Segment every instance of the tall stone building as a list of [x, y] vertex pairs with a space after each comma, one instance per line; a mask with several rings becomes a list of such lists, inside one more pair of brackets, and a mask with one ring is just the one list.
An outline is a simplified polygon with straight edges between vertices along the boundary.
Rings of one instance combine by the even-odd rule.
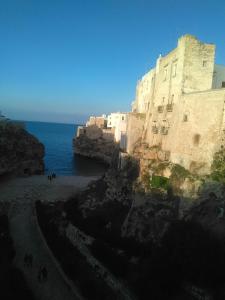
[[215, 65], [215, 45], [200, 42], [197, 38], [191, 35], [184, 35], [179, 40], [176, 48], [164, 56], [160, 55], [156, 62], [156, 66], [143, 76], [141, 80], [137, 84], [135, 101], [132, 104], [132, 113], [128, 114], [127, 127], [127, 152], [132, 154], [137, 144], [146, 144], [150, 147], [157, 146], [167, 159], [174, 163], [179, 164], [192, 172], [203, 174], [207, 174], [210, 170], [211, 165], [214, 153], [225, 147], [225, 66]]

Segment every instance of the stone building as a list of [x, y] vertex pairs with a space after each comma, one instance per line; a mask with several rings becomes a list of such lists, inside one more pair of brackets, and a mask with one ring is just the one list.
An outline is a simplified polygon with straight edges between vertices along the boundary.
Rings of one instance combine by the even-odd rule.
[[126, 140], [127, 122], [127, 113], [124, 113], [119, 112], [115, 113], [110, 113], [112, 114], [108, 115], [107, 122], [107, 127], [110, 128], [114, 129], [114, 134], [115, 142], [120, 142], [121, 148], [124, 149], [126, 148]]
[[200, 42], [197, 38], [191, 35], [184, 35], [179, 40], [176, 48], [164, 56], [160, 55], [156, 62], [156, 66], [143, 76], [141, 80], [137, 84], [135, 101], [132, 104], [132, 112], [127, 115], [127, 152], [132, 154], [137, 144], [146, 144], [150, 147], [157, 146], [164, 155], [164, 157], [174, 163], [179, 164], [192, 172], [203, 174], [209, 173], [214, 153], [225, 147], [225, 67], [220, 65], [215, 65], [215, 45]]
[[90, 116], [90, 117], [86, 124], [86, 127], [92, 126], [94, 125], [98, 127], [99, 128], [106, 128], [107, 126], [107, 120], [106, 115], [103, 114], [102, 116]]

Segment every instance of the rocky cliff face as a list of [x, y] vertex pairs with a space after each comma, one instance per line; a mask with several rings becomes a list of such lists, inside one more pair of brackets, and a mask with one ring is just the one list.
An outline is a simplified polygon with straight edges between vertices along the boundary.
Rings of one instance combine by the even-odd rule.
[[107, 135], [104, 135], [104, 131], [96, 126], [89, 126], [91, 127], [86, 127], [84, 133], [74, 139], [73, 142], [74, 149], [74, 153], [84, 156], [97, 159], [102, 161], [108, 164], [110, 164], [115, 151], [118, 147], [111, 136]]
[[1, 122], [0, 125], [0, 175], [9, 174], [14, 174], [19, 176], [37, 174], [42, 174], [44, 171], [44, 163], [43, 159], [44, 155], [44, 146], [38, 140], [38, 139], [16, 124], [13, 124], [13, 122]]

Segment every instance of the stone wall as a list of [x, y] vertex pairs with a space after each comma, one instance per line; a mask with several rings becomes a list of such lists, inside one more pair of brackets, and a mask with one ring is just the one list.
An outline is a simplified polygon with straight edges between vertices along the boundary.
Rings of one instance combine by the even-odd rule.
[[[210, 172], [210, 167], [214, 153], [224, 147], [223, 129], [225, 90], [210, 90], [212, 91], [195, 93], [185, 94], [180, 98], [180, 103], [173, 106], [172, 112], [167, 112], [166, 107], [163, 107], [163, 112], [159, 113], [156, 106], [154, 107], [147, 131], [145, 141], [150, 145], [156, 145], [160, 146], [162, 150], [170, 153], [170, 158], [171, 162], [179, 164], [192, 171], [197, 171], [205, 173]], [[164, 134], [161, 132], [163, 127], [165, 130]]]
[[156, 67], [148, 72], [138, 83], [137, 87], [136, 98], [133, 104], [133, 111], [140, 112], [145, 112], [145, 120], [136, 120], [136, 115], [129, 114], [127, 130], [127, 152], [131, 154], [138, 140], [140, 145], [147, 144], [150, 148], [156, 146], [168, 155], [171, 162], [182, 165], [189, 170], [201, 174], [210, 173], [210, 168], [214, 153], [224, 147], [225, 135], [224, 137], [225, 122], [224, 111], [225, 89], [212, 89], [212, 87], [221, 87], [223, 80], [225, 81], [225, 67], [214, 65], [215, 53], [215, 45], [200, 42], [196, 37], [189, 35], [184, 35], [179, 40], [176, 48], [163, 57], [160, 55], [156, 63]]
[[130, 113], [128, 114], [127, 125], [127, 149], [126, 149], [129, 154], [132, 154], [134, 149], [135, 144], [140, 140], [143, 132], [145, 119], [145, 114], [135, 113]]
[[221, 65], [215, 65], [214, 67], [213, 82], [213, 86], [212, 86], [214, 89], [225, 88], [225, 86], [223, 86], [225, 82], [225, 67]]

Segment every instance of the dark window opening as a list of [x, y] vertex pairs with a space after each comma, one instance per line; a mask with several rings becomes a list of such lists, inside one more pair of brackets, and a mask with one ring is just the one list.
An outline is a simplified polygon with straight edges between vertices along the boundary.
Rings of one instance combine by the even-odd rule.
[[183, 117], [183, 122], [187, 122], [188, 120], [188, 115], [185, 114]]
[[225, 88], [225, 81], [223, 81], [222, 84], [222, 88]]
[[193, 138], [193, 142], [195, 146], [198, 146], [200, 141], [200, 135], [199, 134], [195, 134]]
[[207, 65], [207, 61], [205, 60], [203, 60], [203, 67], [206, 67]]
[[24, 174], [27, 175], [31, 174], [30, 173], [30, 172], [29, 168], [25, 168], [24, 170]]

